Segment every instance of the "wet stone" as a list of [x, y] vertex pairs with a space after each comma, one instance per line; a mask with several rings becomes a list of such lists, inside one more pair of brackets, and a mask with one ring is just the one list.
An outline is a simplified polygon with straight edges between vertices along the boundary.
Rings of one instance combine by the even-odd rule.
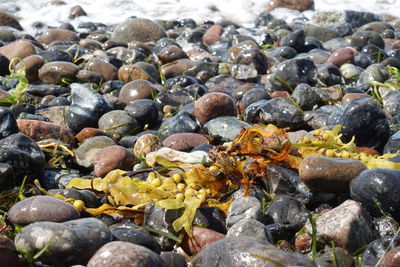
[[8, 215], [11, 221], [16, 224], [26, 225], [35, 222], [43, 221], [62, 222], [79, 218], [79, 214], [75, 207], [68, 203], [64, 201], [53, 197], [47, 196], [34, 196], [25, 199], [12, 206], [8, 213]]
[[397, 200], [399, 195], [398, 190], [400, 181], [399, 170], [382, 169], [378, 169], [365, 170], [350, 183], [350, 191], [352, 199], [362, 203], [363, 206], [372, 216], [377, 217], [381, 216], [381, 213], [373, 199], [375, 198], [380, 205], [383, 211], [390, 213], [395, 219], [399, 219], [399, 215], [400, 206]]
[[10, 164], [14, 170], [15, 174], [32, 173], [36, 172], [42, 169], [45, 163], [45, 157], [39, 146], [32, 139], [25, 135], [20, 133], [16, 133], [9, 136], [5, 138], [0, 140], [0, 162]]
[[384, 154], [389, 153], [398, 153], [398, 152], [400, 149], [400, 132], [397, 132], [391, 136], [388, 140], [388, 141], [385, 146], [383, 152]]
[[303, 52], [304, 48], [305, 36], [305, 32], [303, 29], [299, 29], [301, 30], [298, 30], [288, 34], [281, 39], [280, 41], [280, 45], [283, 46], [287, 46], [291, 47], [297, 51], [298, 53]]
[[363, 171], [368, 168], [361, 162], [357, 160], [349, 159], [330, 158], [321, 156], [311, 156], [303, 159], [300, 164], [299, 169], [299, 176], [306, 185], [314, 190], [329, 193], [335, 193], [340, 194], [349, 192], [349, 185], [352, 179], [358, 176]]
[[136, 80], [128, 83], [124, 85], [121, 89], [119, 93], [119, 99], [123, 102], [127, 104], [132, 101], [142, 99], [150, 99], [157, 93], [158, 89], [156, 85], [149, 81], [145, 80]]
[[0, 108], [0, 139], [10, 136], [10, 135], [18, 132], [18, 127], [14, 114], [9, 108], [1, 107]]
[[367, 67], [361, 74], [358, 80], [358, 84], [373, 82], [373, 81], [380, 82], [385, 82], [389, 77], [386, 69], [383, 65], [379, 64], [372, 64]]
[[60, 84], [65, 79], [74, 81], [79, 71], [79, 67], [74, 64], [69, 62], [57, 61], [52, 61], [54, 62], [47, 63], [42, 66], [39, 70], [39, 79], [43, 82], [49, 84]]
[[133, 150], [134, 155], [138, 158], [145, 158], [148, 153], [156, 151], [161, 148], [160, 142], [158, 137], [153, 134], [144, 134], [137, 138], [134, 145]]
[[180, 133], [193, 133], [198, 132], [200, 128], [194, 118], [190, 113], [186, 112], [180, 112], [174, 116], [163, 121], [162, 125], [160, 127], [160, 139], [164, 139], [173, 134]]
[[5, 266], [13, 267], [17, 267], [21, 266], [20, 263], [17, 250], [16, 249], [13, 241], [4, 235], [0, 235], [0, 259], [1, 263]]
[[139, 227], [132, 223], [128, 224], [117, 224], [110, 227], [111, 234], [113, 235], [113, 240], [118, 241], [122, 241], [127, 242], [145, 247], [149, 249], [158, 254], [161, 252], [159, 244], [155, 240], [153, 236], [147, 231]]
[[385, 45], [383, 39], [380, 34], [372, 31], [357, 31], [352, 35], [351, 40], [351, 45], [352, 45], [359, 48], [363, 47], [368, 44], [373, 44], [377, 46], [382, 49], [383, 49]]
[[198, 99], [195, 104], [195, 118], [199, 121], [200, 125], [203, 125], [209, 121], [215, 118], [222, 116], [236, 116], [236, 108], [233, 99], [228, 95], [223, 93], [213, 92], [205, 95]]
[[83, 218], [62, 223], [46, 222], [38, 222], [25, 227], [15, 238], [15, 244], [18, 250], [26, 249], [36, 254], [46, 246], [48, 246], [42, 255], [40, 261], [48, 265], [63, 266], [69, 266], [77, 264], [85, 265], [93, 254], [102, 246], [107, 243], [112, 241], [111, 233], [105, 224], [99, 220], [94, 218]]
[[126, 21], [118, 25], [111, 36], [111, 40], [118, 42], [127, 43], [134, 40], [136, 41], [140, 41], [144, 42], [151, 41], [155, 42], [164, 37], [166, 37], [165, 31], [156, 23], [148, 19], [142, 18], [133, 18]]
[[[384, 236], [368, 244], [368, 245], [363, 254], [362, 261], [362, 265], [365, 266], [376, 266], [378, 262], [379, 261], [384, 257], [386, 253], [393, 250], [394, 251], [398, 251], [398, 247], [400, 246], [400, 238], [397, 234], [393, 236]], [[381, 266], [386, 266], [384, 265], [378, 265]]]
[[338, 67], [335, 65], [331, 63], [328, 63], [318, 66], [318, 77], [319, 81], [328, 86], [336, 85], [337, 84], [341, 84], [342, 79], [341, 78], [341, 73]]
[[268, 222], [266, 227], [270, 233], [274, 241], [290, 239], [294, 237], [294, 234], [300, 230], [304, 225], [308, 218], [308, 212], [304, 205], [291, 196], [281, 195], [276, 197], [273, 201], [268, 207], [266, 211], [266, 217]]
[[[240, 236], [241, 237], [228, 237], [213, 243], [208, 246], [195, 256], [192, 263], [196, 265], [207, 267], [215, 266], [216, 261], [221, 267], [236, 266], [241, 266], [245, 267], [256, 266], [263, 266], [267, 263], [261, 257], [270, 259], [276, 262], [278, 262], [286, 266], [316, 266], [315, 264], [306, 258], [306, 256], [296, 253], [287, 252], [276, 248], [268, 242], [258, 240], [256, 238]], [[258, 255], [253, 257], [248, 255]]]
[[299, 105], [302, 110], [310, 110], [316, 105], [320, 102], [320, 97], [312, 87], [307, 84], [303, 83], [302, 83], [298, 85], [297, 85], [291, 96], [295, 102]]
[[295, 88], [298, 84], [302, 83], [306, 83], [310, 85], [315, 85], [317, 78], [317, 70], [314, 62], [308, 59], [295, 58], [293, 59], [285, 60], [285, 61], [277, 65], [276, 71], [270, 76], [269, 81], [272, 86], [272, 90], [279, 91], [292, 91], [287, 87]]
[[228, 142], [232, 141], [241, 133], [242, 127], [247, 128], [251, 125], [247, 123], [240, 120], [235, 117], [231, 116], [222, 116], [213, 119], [204, 124], [204, 128], [208, 134], [224, 142]]
[[311, 194], [306, 186], [300, 178], [296, 172], [290, 170], [273, 164], [269, 164], [266, 169], [266, 175], [262, 179], [264, 185], [268, 193], [272, 194], [274, 196], [282, 195], [282, 194], [294, 197], [296, 199], [301, 203], [306, 204], [311, 196]]
[[275, 125], [280, 128], [289, 128], [292, 130], [294, 130], [304, 123], [303, 112], [301, 109], [285, 98], [281, 97], [277, 97], [270, 100], [260, 100], [255, 102], [247, 107], [244, 113], [244, 117], [246, 121], [251, 122], [258, 122], [267, 124], [271, 123]]
[[41, 42], [47, 45], [55, 41], [65, 42], [70, 41], [78, 41], [79, 39], [75, 32], [69, 30], [63, 29], [49, 29], [45, 31], [36, 39]]
[[71, 84], [71, 105], [67, 111], [66, 118], [67, 116], [67, 124], [70, 129], [76, 132], [78, 132], [86, 127], [96, 127], [99, 119], [103, 114], [107, 112], [110, 108], [103, 96], [83, 85], [73, 83], [75, 84]]
[[158, 118], [159, 116], [157, 107], [156, 103], [152, 100], [148, 99], [138, 99], [136, 100], [130, 101], [126, 106], [124, 110], [132, 117], [135, 119], [143, 126], [147, 124], [151, 126], [156, 124], [158, 122]]
[[378, 150], [382, 149], [384, 145], [389, 137], [389, 126], [387, 118], [379, 104], [375, 100], [368, 98], [356, 98], [344, 105], [343, 105], [337, 110], [332, 113], [329, 118], [329, 125], [334, 125], [341, 124], [342, 126], [341, 132], [343, 135], [342, 140], [345, 142], [349, 142], [353, 135], [355, 138], [355, 143], [359, 146], [367, 146]]

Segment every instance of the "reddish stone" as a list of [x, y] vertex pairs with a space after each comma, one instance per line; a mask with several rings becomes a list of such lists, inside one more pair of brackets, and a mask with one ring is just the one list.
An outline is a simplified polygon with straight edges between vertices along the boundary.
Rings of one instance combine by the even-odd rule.
[[189, 255], [197, 254], [198, 253], [206, 246], [214, 242], [222, 239], [225, 238], [225, 235], [210, 229], [202, 227], [196, 226], [194, 226], [192, 232], [192, 236], [185, 235], [181, 245], [182, 249]]
[[352, 63], [354, 62], [354, 58], [358, 53], [359, 52], [355, 49], [351, 47], [343, 47], [345, 48], [340, 48], [333, 52], [331, 56], [327, 59], [327, 63], [331, 63], [334, 64], [339, 67], [343, 64], [346, 63]]
[[286, 98], [290, 97], [290, 96], [289, 92], [285, 91], [273, 91], [270, 96], [271, 96], [271, 98], [281, 97]]
[[188, 58], [188, 57], [184, 51], [180, 48], [174, 45], [169, 45], [161, 50], [157, 55], [158, 58], [162, 63], [163, 64], [169, 63], [179, 59]]
[[299, 235], [295, 240], [295, 246], [296, 250], [302, 253], [304, 253], [310, 251], [311, 247], [312, 240], [311, 236], [307, 235]]
[[210, 143], [209, 142], [208, 138], [204, 135], [196, 133], [178, 133], [170, 136], [166, 138], [163, 142], [163, 146], [168, 147], [175, 150], [184, 151], [189, 151], [193, 148], [201, 144], [208, 143]]
[[67, 128], [57, 124], [53, 123], [35, 120], [28, 120], [20, 119], [16, 121], [20, 132], [26, 134], [31, 138], [36, 141], [52, 138], [70, 144], [74, 144], [74, 137], [71, 133]]
[[94, 165], [94, 170], [95, 176], [99, 177], [103, 177], [111, 171], [117, 169], [127, 170], [131, 168], [131, 165], [134, 160], [134, 157], [125, 147], [115, 145], [104, 148], [100, 150], [93, 156], [91, 160]]
[[202, 39], [203, 41], [206, 45], [210, 45], [221, 40], [222, 39], [220, 35], [214, 33], [208, 32], [207, 32], [203, 35]]
[[121, 89], [119, 93], [119, 100], [124, 103], [128, 104], [131, 101], [141, 99], [152, 99], [154, 95], [156, 95], [159, 90], [158, 86], [147, 80], [134, 80], [124, 85]]
[[270, 0], [268, 3], [267, 11], [271, 11], [275, 9], [276, 8], [281, 8], [279, 7], [286, 8], [301, 11], [309, 10], [313, 10], [314, 8], [314, 1], [312, 0]]
[[236, 116], [237, 113], [236, 108], [234, 101], [232, 97], [226, 94], [218, 92], [212, 92], [203, 96], [196, 101], [194, 108], [194, 113], [196, 118], [202, 127], [206, 123], [212, 119], [222, 116]]
[[87, 139], [96, 136], [107, 136], [107, 134], [100, 130], [99, 129], [87, 127], [83, 129], [74, 137], [81, 143]]
[[184, 74], [184, 72], [195, 65], [190, 59], [184, 58], [183, 58], [162, 66], [161, 68], [161, 72], [165, 77], [167, 79], [174, 77], [176, 77]]
[[380, 153], [379, 152], [372, 148], [366, 147], [357, 147], [355, 151], [357, 153], [364, 153], [368, 155], [375, 156], [373, 155], [378, 155], [379, 157]]
[[380, 267], [395, 267], [400, 266], [400, 246], [399, 246], [397, 247], [396, 247], [387, 252], [381, 260], [379, 266]]

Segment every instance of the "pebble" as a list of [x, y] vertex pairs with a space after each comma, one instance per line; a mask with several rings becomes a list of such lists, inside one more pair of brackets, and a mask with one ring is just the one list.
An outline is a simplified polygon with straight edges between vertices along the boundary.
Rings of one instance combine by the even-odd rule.
[[23, 228], [21, 232], [15, 237], [15, 247], [20, 251], [25, 249], [35, 254], [42, 250], [44, 247], [48, 246], [40, 257], [40, 261], [48, 265], [56, 265], [69, 266], [77, 264], [85, 265], [95, 252], [105, 244], [112, 241], [112, 236], [110, 231], [104, 223], [97, 219], [93, 218], [81, 218], [83, 219], [72, 220], [61, 223], [49, 222], [39, 222], [31, 224]]
[[378, 266], [392, 267], [399, 266], [400, 262], [400, 247], [396, 247], [388, 251], [380, 261], [380, 263]]
[[[361, 206], [361, 205], [352, 200], [346, 200], [345, 202], [333, 209], [322, 214], [316, 218], [316, 228], [317, 238], [322, 240], [333, 241], [336, 246], [343, 248], [350, 252], [353, 252], [372, 241], [374, 235], [372, 225], [370, 218]], [[308, 234], [312, 234], [311, 225], [308, 221], [305, 226]]]
[[45, 163], [45, 157], [43, 153], [37, 143], [27, 136], [21, 133], [15, 133], [5, 138], [0, 140], [0, 163], [6, 163], [11, 165], [15, 174], [21, 174], [34, 173], [40, 171], [44, 167]]
[[95, 136], [85, 140], [76, 150], [75, 152], [76, 162], [81, 166], [88, 168], [88, 167], [92, 167], [93, 165], [92, 159], [97, 152], [104, 148], [116, 145], [115, 141], [109, 137], [105, 136]]
[[127, 170], [131, 169], [134, 159], [133, 154], [125, 148], [121, 146], [117, 146], [113, 145], [114, 146], [109, 146], [102, 149], [96, 152], [91, 158], [91, 160], [94, 166], [94, 173], [96, 177], [103, 177], [113, 170], [119, 169], [123, 170]]
[[249, 266], [266, 266], [265, 258], [278, 262], [286, 266], [317, 266], [305, 256], [300, 254], [284, 251], [276, 248], [269, 243], [250, 237], [238, 236], [240, 237], [228, 237], [212, 243], [195, 256], [192, 262], [195, 265], [203, 266], [207, 267], [214, 266], [217, 261], [220, 266], [241, 266], [245, 267]]
[[235, 198], [230, 206], [226, 215], [226, 223], [227, 227], [230, 227], [239, 221], [243, 219], [253, 219], [262, 222], [265, 220], [260, 201], [254, 197], [250, 196], [248, 197], [243, 197]]
[[117, 80], [118, 76], [118, 68], [113, 65], [110, 63], [101, 60], [96, 58], [92, 58], [87, 65], [86, 64], [88, 70], [92, 71], [101, 75], [101, 76], [104, 80], [105, 81]]
[[276, 8], [286, 8], [301, 11], [310, 10], [314, 9], [314, 0], [308, 0], [304, 1], [296, 0], [278, 0], [276, 1], [268, 2], [268, 4], [267, 11], [271, 11], [275, 9]]
[[160, 245], [156, 241], [153, 235], [152, 235], [147, 231], [143, 229], [132, 223], [127, 223], [123, 224], [117, 224], [110, 226], [110, 230], [113, 236], [113, 240], [118, 241], [122, 241], [131, 243], [145, 247], [149, 249], [158, 254], [160, 254]]
[[193, 226], [192, 236], [185, 235], [182, 242], [182, 249], [189, 255], [193, 255], [197, 254], [205, 247], [215, 242], [224, 238], [225, 238], [225, 235], [217, 232], [210, 229], [198, 226]]
[[334, 52], [332, 54], [328, 59], [327, 62], [330, 63], [334, 64], [339, 67], [345, 63], [353, 63], [354, 61], [354, 56], [358, 54], [357, 50], [351, 47], [344, 47], [346, 48], [340, 48], [338, 49]]
[[3, 26], [9, 26], [21, 31], [23, 30], [22, 26], [20, 24], [17, 19], [13, 16], [7, 13], [2, 11], [1, 13], [0, 11], [0, 25]]
[[35, 120], [18, 119], [17, 122], [19, 132], [25, 134], [34, 140], [38, 141], [50, 138], [64, 142], [72, 145], [75, 142], [74, 137], [68, 129], [60, 125], [53, 123]]
[[21, 62], [17, 64], [15, 68], [17, 71], [22, 69], [25, 68], [26, 76], [29, 82], [39, 81], [39, 70], [43, 65], [45, 61], [44, 61], [43, 57], [42, 57], [38, 55], [31, 55], [26, 57], [22, 60], [23, 64]]
[[76, 79], [76, 75], [77, 75], [79, 71], [79, 67], [74, 64], [69, 62], [58, 61], [54, 61], [45, 64], [39, 69], [38, 76], [41, 81], [45, 83], [52, 84], [62, 84], [62, 83], [65, 79], [68, 80], [72, 81]]
[[119, 68], [118, 73], [118, 79], [126, 83], [136, 80], [147, 80], [152, 82], [159, 81], [159, 78], [160, 79], [158, 70], [152, 65], [148, 63], [144, 62], [138, 62], [132, 65], [124, 65]]
[[35, 222], [45, 221], [58, 222], [62, 222], [72, 220], [79, 218], [79, 214], [75, 207], [70, 204], [69, 203], [54, 197], [46, 196], [34, 196], [25, 199], [17, 203], [10, 208], [8, 214], [10, 221], [16, 224], [26, 225]]
[[209, 121], [203, 126], [207, 133], [218, 140], [225, 142], [229, 142], [234, 140], [240, 133], [243, 128], [249, 128], [250, 124], [247, 123], [240, 120], [235, 117], [231, 116], [222, 116], [213, 119]]
[[14, 114], [9, 108], [1, 107], [0, 108], [0, 139], [2, 139], [11, 135], [12, 134], [19, 132], [17, 122], [15, 118]]
[[336, 158], [331, 158], [320, 156], [311, 156], [303, 159], [300, 164], [299, 169], [299, 175], [303, 182], [309, 187], [316, 191], [340, 194], [349, 192], [349, 185], [351, 181], [367, 168], [363, 163], [357, 160]]
[[157, 254], [146, 248], [142, 246], [127, 242], [121, 241], [114, 241], [106, 244], [102, 247], [92, 256], [87, 265], [87, 267], [126, 266], [160, 267], [164, 266], [161, 257]]
[[98, 123], [99, 129], [108, 135], [115, 139], [119, 139], [124, 136], [132, 135], [138, 132], [141, 128], [136, 120], [132, 117], [125, 111], [119, 110], [113, 110], [106, 113], [99, 118]]
[[161, 38], [166, 37], [165, 31], [156, 23], [148, 19], [140, 18], [132, 18], [118, 25], [111, 36], [111, 40], [116, 42], [127, 43], [131, 41], [139, 41], [146, 42], [151, 41], [155, 42]]
[[175, 150], [165, 147], [164, 147], [156, 151], [152, 152], [151, 152], [146, 155], [146, 161], [150, 166], [154, 166], [156, 162], [156, 158], [160, 156], [172, 162], [180, 163], [197, 164], [203, 162], [203, 161], [208, 159], [208, 155], [206, 152], [202, 151], [194, 151], [189, 153]]
[[156, 85], [149, 81], [145, 80], [136, 80], [128, 83], [124, 85], [121, 89], [119, 93], [119, 99], [123, 102], [127, 104], [128, 104], [132, 101], [142, 99], [150, 99], [157, 93], [158, 89]]
[[69, 30], [63, 29], [49, 29], [45, 31], [41, 34], [41, 35], [37, 37], [38, 41], [39, 41], [47, 45], [48, 45], [54, 41], [59, 41], [63, 42], [72, 41], [78, 41], [79, 39], [75, 32]]
[[133, 150], [134, 155], [138, 158], [146, 158], [146, 155], [152, 152], [158, 151], [161, 147], [159, 138], [153, 134], [145, 134], [137, 138], [137, 139], [134, 145]]
[[302, 110], [312, 110], [315, 105], [319, 104], [320, 101], [320, 97], [316, 90], [307, 84], [303, 83], [301, 83], [296, 86], [291, 96], [293, 99], [299, 106]]
[[236, 116], [236, 109], [234, 101], [229, 95], [223, 93], [217, 92], [212, 92], [203, 96], [196, 101], [194, 108], [194, 114], [198, 122], [202, 125], [215, 118], [223, 116]]
[[201, 144], [207, 144], [209, 143], [209, 139], [204, 135], [196, 133], [178, 133], [170, 136], [165, 139], [162, 143], [163, 147], [168, 147], [175, 150], [182, 151], [189, 151], [195, 147]]
[[272, 74], [268, 80], [271, 85], [271, 89], [274, 91], [292, 91], [298, 84], [303, 83], [307, 83], [310, 85], [314, 85], [317, 80], [317, 70], [315, 65], [312, 60], [299, 58], [292, 59], [286, 60], [276, 66], [276, 71], [272, 73]]
[[1, 47], [0, 48], [0, 54], [1, 54], [11, 61], [14, 58], [19, 58], [23, 59], [29, 56], [36, 54], [36, 48], [30, 41], [24, 40], [18, 40], [13, 42], [12, 42]]
[[399, 217], [398, 212], [400, 208], [397, 201], [397, 191], [399, 180], [399, 170], [380, 169], [378, 168], [364, 171], [351, 181], [350, 186], [350, 192], [353, 199], [361, 203], [368, 212], [375, 217], [378, 217], [382, 215], [380, 210], [374, 200], [374, 197], [380, 205], [383, 211], [390, 213], [395, 219]]
[[349, 142], [353, 135], [355, 137], [355, 143], [359, 146], [367, 146], [378, 150], [382, 149], [390, 135], [389, 130], [389, 124], [387, 118], [379, 104], [374, 100], [370, 98], [356, 98], [342, 106], [331, 114], [328, 120], [330, 125], [334, 125], [341, 124], [342, 126], [341, 132], [343, 135], [342, 140], [345, 142]]
[[247, 237], [251, 237], [259, 239], [267, 242], [272, 243], [273, 241], [271, 234], [266, 226], [262, 223], [256, 220], [248, 218], [243, 218], [245, 219], [240, 220], [231, 226], [228, 231], [226, 237], [238, 237], [242, 236]]
[[149, 99], [138, 99], [136, 100], [132, 100], [128, 103], [124, 109], [128, 114], [136, 120], [143, 126], [148, 125], [152, 126], [156, 124], [158, 121], [159, 115], [156, 103], [153, 100]]

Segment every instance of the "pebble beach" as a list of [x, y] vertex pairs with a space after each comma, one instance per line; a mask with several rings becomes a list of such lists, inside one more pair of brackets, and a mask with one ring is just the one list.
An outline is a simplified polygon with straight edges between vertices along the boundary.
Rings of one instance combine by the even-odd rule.
[[362, 4], [349, 1], [216, 1], [124, 1], [17, 1], [0, 1], [0, 266], [21, 266], [175, 266], [225, 267], [240, 266], [400, 266], [400, 156], [400, 4], [395, 1], [366, 1]]

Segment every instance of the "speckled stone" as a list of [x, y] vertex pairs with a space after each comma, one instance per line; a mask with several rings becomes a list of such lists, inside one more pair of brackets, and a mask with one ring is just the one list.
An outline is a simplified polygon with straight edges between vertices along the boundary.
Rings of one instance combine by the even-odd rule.
[[88, 262], [87, 267], [104, 267], [115, 266], [146, 267], [160, 267], [164, 266], [160, 256], [148, 249], [142, 246], [127, 242], [119, 241], [114, 241], [105, 245], [98, 250], [92, 257]]

